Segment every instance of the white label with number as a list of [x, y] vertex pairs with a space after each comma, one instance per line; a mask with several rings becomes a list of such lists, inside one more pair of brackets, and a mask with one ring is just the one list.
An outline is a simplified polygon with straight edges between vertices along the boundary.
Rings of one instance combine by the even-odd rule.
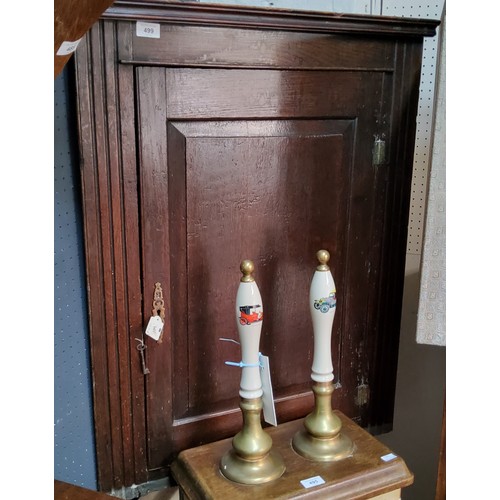
[[156, 341], [160, 338], [163, 327], [163, 322], [160, 316], [152, 316], [149, 321], [146, 329], [145, 333]]
[[264, 420], [268, 423], [274, 426], [277, 426], [277, 419], [275, 409], [272, 385], [270, 374], [269, 357], [267, 356], [260, 355], [259, 358], [261, 365], [261, 378], [263, 395], [262, 396], [263, 410]]
[[64, 41], [59, 48], [56, 54], [56, 55], [61, 56], [63, 56], [71, 54], [77, 49], [79, 43], [80, 43], [81, 39], [79, 39], [75, 41]]
[[391, 452], [392, 453], [387, 454], [383, 456], [381, 456], [381, 461], [382, 459], [385, 463], [386, 462], [390, 461], [396, 458], [398, 456]]
[[300, 482], [304, 488], [309, 488], [325, 484], [325, 480], [320, 476], [317, 476], [302, 480]]
[[158, 23], [136, 22], [136, 36], [139, 37], [155, 38], [160, 39], [160, 24]]

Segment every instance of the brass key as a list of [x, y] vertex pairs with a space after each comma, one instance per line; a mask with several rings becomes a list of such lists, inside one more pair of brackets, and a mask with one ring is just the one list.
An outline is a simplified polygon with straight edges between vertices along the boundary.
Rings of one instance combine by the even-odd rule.
[[136, 347], [140, 354], [141, 358], [141, 362], [143, 374], [145, 375], [150, 373], [150, 371], [146, 366], [144, 352], [147, 347], [144, 343], [142, 339], [137, 339], [136, 337], [136, 339], [139, 343]]

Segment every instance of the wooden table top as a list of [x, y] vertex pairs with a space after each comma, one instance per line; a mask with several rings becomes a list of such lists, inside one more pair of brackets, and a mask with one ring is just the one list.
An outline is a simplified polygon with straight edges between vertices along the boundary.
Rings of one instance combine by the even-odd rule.
[[111, 496], [104, 493], [91, 490], [82, 487], [56, 480], [54, 480], [54, 500], [110, 500]]
[[[296, 432], [304, 427], [302, 419], [265, 429], [273, 439], [273, 447], [281, 453], [285, 462], [286, 470], [282, 477], [272, 482], [260, 485], [242, 485], [226, 479], [219, 471], [219, 462], [224, 453], [231, 448], [231, 438], [181, 452], [172, 465], [171, 472], [185, 495], [191, 500], [204, 499], [236, 499], [241, 500], [307, 498], [358, 500], [367, 499], [397, 489], [412, 485], [413, 475], [408, 469], [403, 459], [397, 456], [387, 462], [381, 459], [392, 451], [340, 412], [334, 411], [342, 420], [342, 432], [351, 438], [356, 446], [353, 455], [341, 461], [328, 463], [310, 461], [298, 455], [291, 447], [291, 441]], [[306, 489], [299, 481], [320, 476], [326, 483]]]

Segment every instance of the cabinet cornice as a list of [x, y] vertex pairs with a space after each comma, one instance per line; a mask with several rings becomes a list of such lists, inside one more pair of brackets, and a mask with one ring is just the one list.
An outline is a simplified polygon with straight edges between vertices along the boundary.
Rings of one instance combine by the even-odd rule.
[[158, 0], [141, 1], [137, 0], [118, 0], [102, 14], [103, 19], [115, 20], [167, 22], [171, 24], [229, 27], [307, 32], [314, 33], [349, 34], [400, 36], [434, 36], [440, 21], [434, 20], [349, 14], [292, 10], [190, 3], [168, 3]]

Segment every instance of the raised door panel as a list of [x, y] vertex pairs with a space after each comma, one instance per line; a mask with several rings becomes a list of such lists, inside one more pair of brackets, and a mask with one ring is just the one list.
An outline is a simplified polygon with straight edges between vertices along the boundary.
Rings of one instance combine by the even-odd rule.
[[168, 290], [167, 321], [162, 344], [149, 344], [148, 361], [151, 374], [147, 376], [148, 453], [150, 470], [164, 467], [179, 450], [232, 435], [241, 427], [238, 391], [239, 369], [225, 365], [224, 360], [240, 361], [238, 345], [218, 339], [237, 338], [234, 308], [241, 259], [253, 259], [266, 313], [261, 340], [261, 351], [270, 356], [278, 419], [282, 422], [306, 415], [312, 407], [310, 375], [312, 359], [312, 329], [308, 307], [308, 294], [317, 249], [328, 248], [338, 291], [338, 309], [332, 342], [337, 389], [334, 395], [334, 406], [359, 419], [361, 409], [356, 403], [356, 387], [368, 379], [371, 351], [366, 348], [370, 306], [375, 307], [376, 279], [365, 272], [373, 259], [371, 240], [384, 232], [376, 216], [379, 198], [374, 191], [378, 174], [371, 161], [371, 146], [381, 110], [383, 73], [222, 70], [139, 68], [137, 72], [138, 92], [143, 272], [144, 295], [160, 280]]
[[[310, 331], [309, 318], [306, 314], [310, 270], [306, 263], [317, 245], [328, 243], [338, 262], [342, 262], [345, 251], [346, 236], [343, 221], [348, 209], [353, 123], [345, 120], [275, 121], [264, 120], [259, 122], [213, 122], [169, 123], [168, 135], [182, 134], [185, 148], [168, 151], [185, 159], [185, 165], [174, 159], [169, 163], [180, 167], [174, 174], [186, 178], [184, 205], [185, 209], [186, 261], [187, 319], [185, 336], [178, 331], [174, 343], [174, 350], [185, 354], [176, 357], [176, 373], [185, 372], [188, 382], [188, 392], [175, 391], [174, 404], [176, 419], [229, 410], [237, 407], [239, 371], [224, 364], [225, 360], [234, 360], [240, 355], [237, 346], [219, 341], [220, 336], [237, 339], [234, 312], [234, 302], [239, 279], [239, 264], [244, 257], [253, 259], [266, 313], [261, 345], [263, 352], [272, 354], [275, 394], [278, 399], [309, 391], [311, 349], [309, 336], [296, 334]], [[176, 379], [173, 386], [180, 389], [181, 381]]]

